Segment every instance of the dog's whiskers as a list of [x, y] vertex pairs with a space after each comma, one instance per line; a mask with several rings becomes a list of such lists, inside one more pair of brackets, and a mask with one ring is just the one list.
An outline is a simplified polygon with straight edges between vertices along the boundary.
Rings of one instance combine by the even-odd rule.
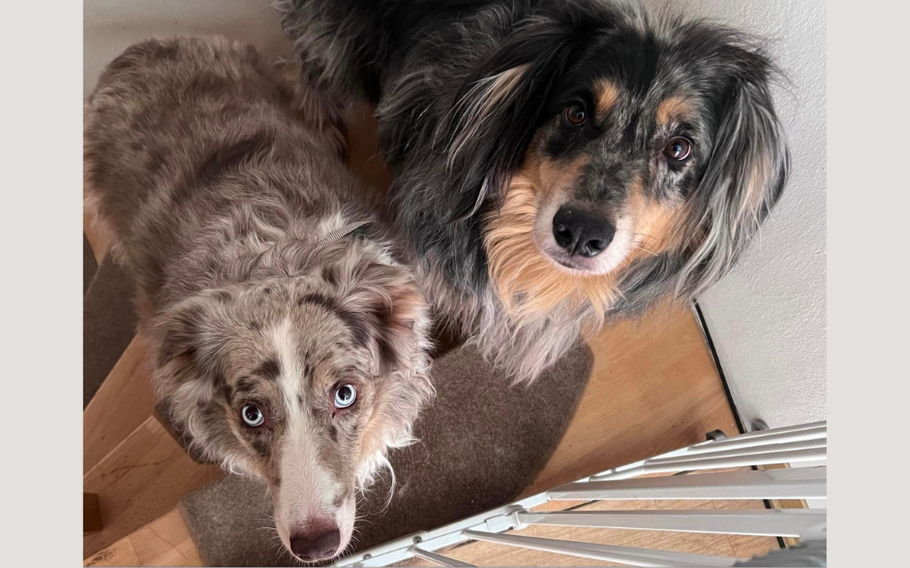
[[649, 234], [645, 233], [635, 233], [634, 232], [633, 237], [639, 237], [643, 239], [648, 239], [654, 242], [657, 242], [658, 240], [657, 238]]
[[658, 254], [650, 250], [640, 246], [632, 245], [632, 248], [640, 250], [649, 254], [656, 257]]

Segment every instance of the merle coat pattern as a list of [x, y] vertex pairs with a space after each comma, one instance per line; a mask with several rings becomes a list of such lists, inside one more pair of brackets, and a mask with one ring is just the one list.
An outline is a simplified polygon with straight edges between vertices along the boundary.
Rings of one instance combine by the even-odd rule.
[[[205, 455], [224, 464], [226, 469], [260, 477], [268, 484], [274, 505], [277, 534], [283, 544], [304, 561], [339, 555], [349, 543], [354, 522], [356, 494], [387, 464], [387, 449], [410, 443], [412, 422], [434, 392], [428, 380], [429, 309], [390, 231], [371, 215], [368, 194], [342, 164], [341, 134], [329, 123], [313, 93], [250, 48], [221, 38], [151, 40], [130, 47], [109, 65], [86, 105], [84, 143], [86, 204], [114, 237], [113, 253], [134, 275], [141, 331], [150, 344], [155, 366], [153, 379], [176, 424]], [[327, 235], [358, 221], [372, 222], [356, 232], [322, 244]]]

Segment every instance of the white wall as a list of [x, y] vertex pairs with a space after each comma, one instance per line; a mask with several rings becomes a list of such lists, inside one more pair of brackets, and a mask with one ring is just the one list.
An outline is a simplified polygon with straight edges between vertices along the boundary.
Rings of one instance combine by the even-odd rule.
[[[790, 141], [793, 160], [791, 180], [782, 199], [755, 242], [734, 271], [701, 297], [699, 301], [739, 412], [747, 425], [757, 417], [776, 427], [826, 418], [826, 73], [826, 14], [824, 1], [769, 0], [742, 2], [719, 0], [679, 0], [672, 4], [688, 14], [703, 16], [771, 38], [771, 50], [791, 82], [787, 88], [776, 90], [776, 101]], [[648, 5], [661, 5], [666, 3], [647, 0]]]
[[219, 34], [254, 45], [262, 52], [276, 57], [290, 57], [292, 53], [291, 42], [281, 33], [279, 16], [269, 6], [269, 0], [84, 0], [84, 96], [92, 91], [103, 68], [127, 47], [135, 42], [153, 37], [166, 37], [181, 34]]

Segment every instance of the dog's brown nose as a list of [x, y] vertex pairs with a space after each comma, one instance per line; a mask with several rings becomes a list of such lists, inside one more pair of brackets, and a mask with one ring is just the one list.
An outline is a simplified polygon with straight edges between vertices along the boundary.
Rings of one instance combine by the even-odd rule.
[[571, 255], [577, 255], [585, 257], [593, 257], [604, 251], [613, 240], [615, 229], [608, 219], [600, 215], [581, 209], [562, 207], [557, 212], [553, 219], [553, 234], [557, 244], [564, 249]]
[[340, 543], [340, 532], [338, 528], [333, 526], [328, 529], [324, 525], [312, 528], [313, 530], [294, 533], [290, 537], [290, 548], [294, 554], [304, 561], [313, 561], [327, 559], [335, 555]]

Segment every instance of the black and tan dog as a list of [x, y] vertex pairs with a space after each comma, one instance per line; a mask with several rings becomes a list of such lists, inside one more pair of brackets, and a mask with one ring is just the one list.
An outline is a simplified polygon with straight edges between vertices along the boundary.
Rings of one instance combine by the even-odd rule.
[[341, 162], [338, 131], [328, 126], [312, 94], [268, 65], [253, 49], [216, 38], [209, 41], [187, 38], [136, 44], [110, 64], [86, 107], [84, 141], [87, 203], [115, 236], [114, 252], [135, 277], [142, 330], [151, 342], [156, 364], [154, 382], [173, 410], [173, 419], [202, 451], [231, 470], [257, 476], [268, 483], [274, 506], [277, 532], [283, 544], [301, 559], [309, 561], [336, 556], [349, 544], [355, 517], [355, 492], [387, 464], [386, 449], [409, 443], [412, 422], [433, 391], [428, 379], [428, 308], [407, 266], [400, 263], [390, 234], [371, 215], [361, 187]]
[[650, 17], [639, 9], [590, 0], [485, 0], [441, 2], [425, 0], [286, 0], [278, 3], [286, 33], [293, 38], [308, 80], [326, 101], [348, 101], [363, 95], [376, 105], [382, 148], [396, 178], [391, 189], [393, 211], [406, 232], [427, 293], [439, 316], [482, 348], [517, 379], [532, 379], [556, 360], [584, 332], [593, 332], [608, 318], [636, 316], [662, 299], [694, 297], [729, 271], [780, 196], [788, 172], [788, 154], [769, 90], [775, 67], [752, 38], [713, 24], [664, 16]]

